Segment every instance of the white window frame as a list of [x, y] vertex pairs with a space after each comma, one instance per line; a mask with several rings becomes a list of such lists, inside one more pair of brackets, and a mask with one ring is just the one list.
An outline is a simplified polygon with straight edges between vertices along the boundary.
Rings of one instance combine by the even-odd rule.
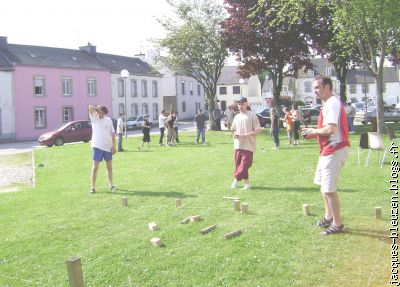
[[96, 78], [92, 77], [87, 79], [87, 92], [88, 96], [96, 96], [97, 89], [96, 86]]
[[147, 98], [148, 94], [147, 93], [147, 80], [141, 80], [141, 94], [142, 98]]
[[148, 106], [148, 104], [146, 103], [142, 103], [142, 115], [147, 115], [149, 111]]
[[304, 89], [305, 93], [308, 93], [312, 92], [312, 83], [309, 81], [308, 81], [304, 83]]
[[326, 70], [326, 74], [327, 76], [331, 76], [332, 74], [332, 68], [331, 67], [327, 67]]
[[157, 120], [158, 118], [158, 113], [159, 115], [158, 108], [158, 103], [154, 103], [152, 104], [153, 106], [153, 120]]
[[154, 80], [152, 82], [152, 97], [154, 98], [158, 98], [158, 82]]
[[185, 101], [182, 101], [182, 112], [186, 112], [186, 105]]
[[118, 78], [118, 97], [124, 97], [124, 78]]
[[68, 77], [63, 77], [62, 80], [62, 96], [72, 96], [72, 78]]
[[357, 85], [355, 84], [350, 84], [349, 91], [350, 89], [350, 94], [356, 94], [357, 92]]
[[137, 87], [137, 80], [135, 79], [131, 79], [131, 96], [132, 98], [136, 98], [138, 96]]
[[138, 116], [138, 104], [136, 103], [132, 103], [131, 106], [131, 116]]
[[314, 76], [314, 70], [312, 69], [308, 69], [307, 71], [307, 75], [310, 76]]
[[[33, 92], [35, 97], [44, 97], [45, 95], [45, 77], [43, 76], [34, 76], [33, 81]], [[40, 88], [39, 87], [41, 88], [41, 93], [37, 93], [36, 87]], [[40, 80], [40, 85], [37, 85], [37, 84]]]
[[124, 113], [127, 114], [126, 110], [125, 112], [125, 107], [124, 103], [119, 103], [118, 108], [118, 112], [119, 110], [118, 114]]
[[35, 106], [34, 109], [34, 118], [35, 128], [38, 129], [43, 129], [47, 127], [47, 108], [44, 106]]
[[194, 93], [193, 92], [193, 83], [191, 80], [189, 83], [189, 92], [192, 97]]
[[73, 107], [71, 106], [63, 106], [62, 111], [62, 122], [64, 123], [68, 122], [73, 121], [74, 117], [73, 116]]
[[198, 96], [201, 96], [201, 86], [199, 83], [197, 86], [198, 94]]

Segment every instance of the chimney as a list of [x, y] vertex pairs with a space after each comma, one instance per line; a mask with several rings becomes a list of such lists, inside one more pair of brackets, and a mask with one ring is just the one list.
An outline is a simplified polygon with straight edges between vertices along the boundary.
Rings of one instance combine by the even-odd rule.
[[82, 51], [87, 52], [89, 54], [95, 56], [97, 52], [96, 51], [96, 46], [91, 45], [91, 44], [92, 43], [88, 42], [87, 46], [83, 46], [79, 47], [79, 50]]
[[153, 66], [156, 63], [154, 62], [160, 58], [160, 50], [156, 49], [158, 50], [148, 50], [146, 54], [146, 60], [149, 64]]
[[137, 58], [138, 58], [142, 61], [144, 62], [145, 60], [145, 54], [144, 53], [140, 53], [133, 56]]
[[0, 36], [0, 49], [7, 50], [8, 50], [8, 42], [7, 38], [8, 37]]

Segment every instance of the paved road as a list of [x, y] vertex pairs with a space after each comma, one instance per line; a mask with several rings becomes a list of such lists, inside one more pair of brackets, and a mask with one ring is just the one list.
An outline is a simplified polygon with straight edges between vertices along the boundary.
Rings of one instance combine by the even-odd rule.
[[[34, 149], [37, 148], [45, 148], [44, 146], [40, 146], [37, 141], [29, 141], [25, 142], [21, 142], [11, 143], [0, 144], [0, 156], [2, 155], [19, 153], [30, 152]], [[191, 131], [195, 130], [194, 123], [192, 122], [180, 122], [178, 126], [180, 132], [181, 131]], [[129, 131], [128, 132], [128, 137], [139, 136], [143, 135], [142, 134], [140, 130], [131, 130]], [[152, 130], [151, 134], [153, 135], [155, 134], [159, 134], [159, 130], [158, 127], [153, 127]], [[80, 144], [78, 143], [71, 143], [74, 144]]]

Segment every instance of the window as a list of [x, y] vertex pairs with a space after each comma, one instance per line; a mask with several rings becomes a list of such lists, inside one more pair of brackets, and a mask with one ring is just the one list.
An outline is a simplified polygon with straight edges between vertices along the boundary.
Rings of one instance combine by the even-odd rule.
[[153, 120], [157, 120], [158, 118], [158, 103], [153, 103]]
[[314, 70], [312, 69], [308, 69], [307, 72], [308, 76], [314, 76]]
[[70, 78], [62, 78], [62, 95], [65, 96], [71, 96], [72, 94], [72, 79]]
[[327, 67], [326, 70], [326, 74], [327, 76], [331, 76], [332, 74], [332, 68], [331, 67]]
[[220, 87], [219, 90], [219, 94], [221, 95], [223, 95], [227, 94], [227, 87]]
[[186, 112], [186, 103], [184, 102], [182, 102], [182, 112]]
[[363, 84], [362, 87], [362, 93], [369, 93], [369, 85], [367, 84]]
[[240, 94], [240, 91], [241, 87], [239, 86], [233, 86], [233, 94]]
[[34, 79], [34, 96], [38, 97], [42, 97], [46, 94], [44, 94], [45, 88], [45, 78], [40, 76], [35, 76]]
[[305, 89], [305, 92], [312, 92], [311, 84], [312, 86], [311, 82], [305, 82], [304, 85]]
[[120, 78], [118, 80], [118, 97], [124, 97], [124, 79]]
[[181, 94], [184, 95], [185, 95], [185, 83], [183, 80], [181, 83]]
[[73, 107], [69, 106], [67, 107], [63, 107], [63, 113], [62, 115], [64, 124], [65, 123], [71, 121], [73, 121]]
[[131, 79], [131, 97], [136, 97], [138, 96], [137, 89], [137, 80], [133, 79], [132, 81]]
[[190, 95], [193, 95], [193, 83], [191, 80], [189, 83], [189, 89]]
[[350, 87], [350, 93], [352, 94], [356, 94], [356, 85], [355, 84], [351, 84]]
[[141, 83], [141, 93], [142, 97], [147, 97], [147, 82], [146, 80], [142, 80]]
[[134, 103], [132, 104], [131, 105], [131, 116], [138, 116], [138, 104]]
[[119, 113], [119, 114], [124, 113], [126, 113], [125, 108], [125, 107], [124, 103], [119, 103], [118, 107]]
[[152, 81], [152, 96], [155, 98], [159, 97], [158, 96], [158, 85], [157, 81]]
[[34, 116], [35, 124], [35, 128], [46, 128], [47, 124], [47, 116], [46, 107], [35, 107], [34, 110]]
[[201, 108], [201, 104], [197, 102], [195, 104], [195, 108], [196, 114]]
[[143, 115], [147, 115], [149, 113], [148, 110], [148, 104], [147, 103], [143, 103], [142, 106], [142, 113]]
[[95, 96], [96, 94], [96, 79], [94, 78], [89, 78], [87, 81], [88, 92], [88, 96]]
[[201, 94], [201, 86], [199, 83], [197, 86], [198, 94], [199, 97]]

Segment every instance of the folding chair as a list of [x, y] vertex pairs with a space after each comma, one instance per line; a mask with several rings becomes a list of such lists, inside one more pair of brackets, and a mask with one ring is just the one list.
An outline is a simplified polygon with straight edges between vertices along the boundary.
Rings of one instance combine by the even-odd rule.
[[[374, 151], [378, 151], [378, 164], [379, 162], [381, 169], [383, 166], [384, 160], [388, 151], [385, 147], [383, 143], [382, 137], [378, 133], [374, 132], [368, 132], [368, 139], [369, 151], [366, 163], [366, 166], [368, 166], [370, 158], [371, 152]], [[384, 151], [382, 161], [380, 161], [380, 151]]]
[[361, 150], [364, 149], [369, 149], [368, 140], [368, 133], [363, 133], [360, 135], [360, 139], [358, 149], [358, 165], [360, 165], [360, 158]]

